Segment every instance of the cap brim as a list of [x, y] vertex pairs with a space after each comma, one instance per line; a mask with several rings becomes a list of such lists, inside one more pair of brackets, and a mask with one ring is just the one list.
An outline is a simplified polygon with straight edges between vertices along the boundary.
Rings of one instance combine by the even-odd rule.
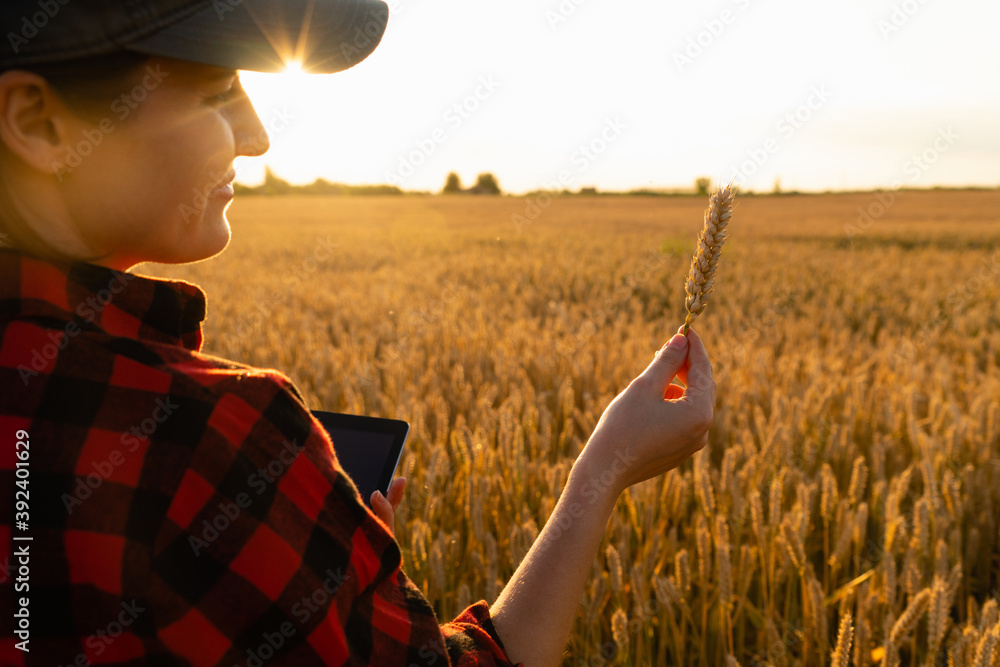
[[388, 5], [380, 0], [218, 0], [208, 7], [152, 35], [128, 44], [126, 48], [142, 53], [191, 61], [226, 68], [264, 72], [282, 72], [290, 62], [298, 62], [304, 72], [329, 73], [345, 70], [360, 62], [373, 52], [384, 34], [388, 18]]

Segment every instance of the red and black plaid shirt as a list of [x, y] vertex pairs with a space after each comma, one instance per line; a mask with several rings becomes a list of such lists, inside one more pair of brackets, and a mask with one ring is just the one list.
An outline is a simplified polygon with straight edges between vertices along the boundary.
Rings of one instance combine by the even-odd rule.
[[[4, 665], [312, 665], [509, 665], [484, 601], [467, 608], [454, 622], [439, 626], [429, 603], [402, 571], [399, 547], [384, 525], [368, 510], [337, 461], [329, 439], [287, 377], [199, 353], [206, 302], [202, 290], [186, 282], [151, 279], [87, 264], [46, 262], [0, 249], [0, 558], [0, 657]], [[22, 598], [28, 600], [28, 653], [15, 648]], [[15, 507], [17, 490], [27, 490], [27, 503]], [[29, 448], [15, 446], [26, 435]]]

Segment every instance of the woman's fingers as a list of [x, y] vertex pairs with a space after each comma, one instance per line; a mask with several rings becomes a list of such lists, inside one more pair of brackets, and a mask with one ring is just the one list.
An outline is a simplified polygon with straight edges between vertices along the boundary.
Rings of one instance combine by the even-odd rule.
[[714, 409], [715, 391], [715, 385], [711, 363], [706, 350], [699, 336], [694, 330], [690, 329], [688, 333], [687, 366], [683, 379], [687, 387], [686, 395], [689, 399], [705, 403]]
[[[664, 386], [664, 398], [668, 400], [679, 399], [687, 393], [685, 387], [698, 385], [694, 396], [690, 396], [689, 400], [696, 398], [714, 405], [714, 383], [711, 364], [701, 339], [693, 329], [689, 329], [686, 337], [679, 332], [657, 354], [655, 359], [647, 368], [642, 375], [650, 378], [658, 386]], [[676, 377], [684, 384], [684, 387], [669, 383]]]
[[403, 498], [406, 481], [404, 477], [397, 477], [392, 482], [388, 490], [388, 498], [377, 490], [373, 492], [370, 498], [370, 502], [374, 513], [387, 527], [392, 534], [394, 530], [394, 515], [400, 504]]
[[370, 501], [372, 509], [375, 514], [385, 525], [391, 533], [393, 533], [394, 521], [394, 512], [392, 506], [380, 491], [376, 490], [370, 497]]
[[686, 337], [679, 333], [674, 335], [666, 345], [658, 351], [654, 359], [639, 377], [647, 379], [657, 387], [664, 389], [678, 373], [684, 365], [689, 345]]
[[406, 479], [403, 477], [396, 477], [391, 483], [388, 492], [388, 500], [394, 512], [397, 510], [404, 496], [404, 492], [406, 484]]

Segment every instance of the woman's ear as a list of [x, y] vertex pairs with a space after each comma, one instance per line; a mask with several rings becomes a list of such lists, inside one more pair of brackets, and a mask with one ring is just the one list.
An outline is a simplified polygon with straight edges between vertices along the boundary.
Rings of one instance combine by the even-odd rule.
[[0, 74], [0, 139], [9, 151], [29, 167], [41, 173], [55, 175], [61, 170], [69, 150], [75, 118], [45, 79], [33, 73], [20, 70], [11, 70]]

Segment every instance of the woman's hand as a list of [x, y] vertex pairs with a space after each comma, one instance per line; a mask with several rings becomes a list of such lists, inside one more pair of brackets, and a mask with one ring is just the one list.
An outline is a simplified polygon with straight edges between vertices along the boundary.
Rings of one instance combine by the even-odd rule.
[[[620, 492], [630, 485], [672, 469], [707, 444], [707, 432], [713, 416], [715, 389], [710, 362], [699, 337], [691, 330], [686, 339], [678, 334], [659, 352], [650, 366], [610, 403], [576, 462], [553, 510], [541, 532], [491, 609], [491, 617], [511, 660], [530, 665], [560, 665], [567, 637], [575, 617], [585, 583], [592, 573], [593, 560]], [[669, 384], [676, 376], [687, 384], [686, 388]]]
[[[714, 414], [715, 384], [706, 350], [697, 334], [691, 329], [686, 337], [678, 332], [656, 355], [653, 361], [605, 410], [575, 466], [597, 494], [615, 497], [627, 487], [673, 469], [707, 444], [709, 427]], [[676, 377], [680, 378], [687, 388], [670, 383]]]
[[371, 505], [376, 515], [386, 526], [390, 533], [394, 533], [394, 515], [400, 504], [403, 498], [406, 481], [404, 477], [397, 477], [391, 482], [388, 492], [388, 498], [382, 495], [381, 491], [376, 490], [372, 495], [370, 499]]

